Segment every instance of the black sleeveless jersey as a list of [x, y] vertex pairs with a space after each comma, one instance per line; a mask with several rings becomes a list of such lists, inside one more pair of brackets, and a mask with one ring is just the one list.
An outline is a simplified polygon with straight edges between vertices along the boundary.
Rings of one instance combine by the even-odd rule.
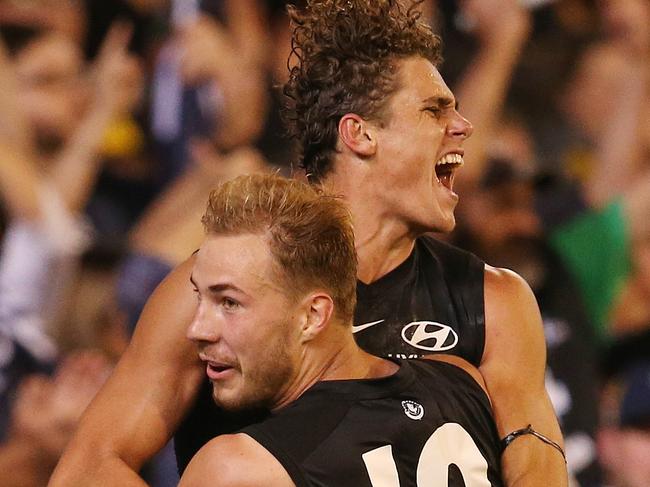
[[501, 486], [499, 441], [489, 402], [484, 392], [464, 370], [450, 364], [424, 360], [402, 361], [399, 371], [390, 377], [367, 380], [328, 381], [317, 383], [296, 401], [267, 419], [242, 430], [268, 450], [282, 464], [298, 487], [444, 487], [491, 487]]
[[[485, 341], [483, 291], [484, 263], [472, 254], [429, 237], [422, 237], [416, 240], [414, 249], [409, 258], [388, 274], [368, 285], [358, 282], [357, 289], [358, 299], [353, 330], [358, 344], [367, 351], [379, 356], [401, 358], [412, 358], [438, 352], [442, 352], [460, 356], [477, 367], [480, 363]], [[231, 433], [259, 418], [259, 415], [231, 415], [217, 408], [212, 399], [212, 386], [206, 378], [194, 406], [177, 431], [174, 442], [179, 472], [183, 471], [198, 449], [215, 436]]]
[[415, 247], [409, 258], [391, 272], [369, 285], [358, 282], [354, 330], [357, 343], [365, 350], [375, 355], [387, 357], [413, 358], [428, 354], [442, 352], [459, 356], [478, 367], [483, 353], [485, 337], [484, 298], [484, 263], [472, 254], [429, 237], [423, 237], [416, 240]]

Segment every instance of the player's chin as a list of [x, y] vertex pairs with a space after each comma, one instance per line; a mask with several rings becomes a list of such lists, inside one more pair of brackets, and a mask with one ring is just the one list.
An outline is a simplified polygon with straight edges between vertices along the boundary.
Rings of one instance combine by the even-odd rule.
[[233, 412], [243, 411], [249, 409], [251, 401], [248, 401], [245, 397], [221, 393], [216, 390], [213, 393], [213, 399], [216, 405], [220, 408], [226, 411]]
[[442, 220], [440, 227], [437, 231], [443, 233], [450, 233], [455, 229], [456, 225], [455, 215], [454, 215], [453, 211], [446, 215]]
[[429, 220], [426, 225], [425, 232], [444, 233], [449, 233], [455, 229], [456, 221], [453, 208], [445, 210], [440, 209], [437, 211], [431, 212]]
[[213, 399], [217, 406], [227, 411], [232, 412], [250, 411], [264, 408], [268, 406], [270, 402], [269, 397], [257, 388], [250, 388], [246, 387], [229, 389], [220, 389], [218, 385], [213, 385]]
[[433, 195], [432, 202], [428, 216], [428, 231], [446, 233], [450, 232], [456, 227], [455, 211], [458, 201], [458, 197], [445, 190], [443, 194], [437, 193]]
[[228, 411], [237, 411], [243, 409], [246, 403], [245, 397], [242, 394], [237, 388], [229, 387], [224, 384], [220, 384], [217, 382], [212, 382], [213, 389], [212, 396], [214, 403], [221, 408]]

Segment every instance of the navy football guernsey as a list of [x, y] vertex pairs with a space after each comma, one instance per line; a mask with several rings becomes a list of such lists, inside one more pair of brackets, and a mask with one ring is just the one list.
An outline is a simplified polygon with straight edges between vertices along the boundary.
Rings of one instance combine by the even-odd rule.
[[472, 254], [429, 237], [423, 237], [416, 240], [415, 247], [409, 258], [392, 271], [368, 286], [358, 281], [354, 331], [357, 343], [365, 350], [375, 355], [387, 357], [412, 358], [433, 353], [445, 353], [460, 356], [478, 368], [483, 354], [485, 335], [484, 296], [484, 263]]
[[452, 364], [423, 360], [401, 361], [399, 372], [389, 377], [378, 379], [327, 381], [318, 383], [293, 403], [260, 423], [249, 426], [242, 430], [268, 450], [282, 464], [298, 487], [501, 487], [499, 440], [487, 396], [470, 375]]

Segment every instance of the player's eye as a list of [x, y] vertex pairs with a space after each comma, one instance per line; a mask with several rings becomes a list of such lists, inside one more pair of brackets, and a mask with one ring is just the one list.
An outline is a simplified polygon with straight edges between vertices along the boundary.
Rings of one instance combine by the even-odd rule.
[[225, 297], [222, 300], [222, 307], [228, 311], [233, 311], [239, 308], [240, 304], [236, 301], [231, 298]]
[[201, 301], [201, 295], [199, 291], [195, 286], [192, 290], [192, 291], [195, 295], [197, 300], [200, 301]]

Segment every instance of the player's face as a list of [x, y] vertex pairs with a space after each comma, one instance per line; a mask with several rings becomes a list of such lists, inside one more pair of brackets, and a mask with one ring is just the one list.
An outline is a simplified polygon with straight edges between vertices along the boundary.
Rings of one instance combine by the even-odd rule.
[[205, 363], [207, 375], [213, 385], [213, 397], [223, 409], [236, 410], [258, 407], [272, 407], [280, 401], [295, 374], [296, 368], [299, 327], [296, 323], [295, 303], [278, 283], [277, 274], [273, 267], [273, 259], [264, 236], [245, 234], [230, 236], [208, 236], [198, 252], [192, 276], [199, 302], [196, 315], [188, 330], [188, 338], [197, 344], [199, 358]]
[[377, 128], [377, 160], [369, 183], [374, 185], [383, 211], [395, 216], [417, 231], [451, 231], [455, 225], [454, 210], [459, 197], [453, 192], [454, 172], [463, 162], [463, 142], [472, 132], [472, 125], [458, 113], [454, 96], [435, 67], [423, 58], [415, 57], [400, 61], [398, 74], [399, 88], [392, 96], [387, 108], [384, 123]]

